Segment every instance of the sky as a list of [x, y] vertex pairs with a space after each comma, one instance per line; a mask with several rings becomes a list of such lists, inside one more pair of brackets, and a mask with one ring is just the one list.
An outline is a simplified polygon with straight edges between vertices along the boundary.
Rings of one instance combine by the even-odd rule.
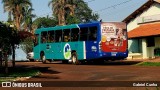
[[[123, 20], [124, 19], [128, 16], [134, 11], [147, 1], [148, 0], [84, 0], [93, 11], [94, 13], [98, 13], [100, 17], [98, 18], [101, 19], [106, 22], [110, 22], [114, 21], [118, 22]], [[52, 12], [51, 7], [48, 7], [48, 2], [52, 0], [31, 0], [31, 1], [33, 5], [34, 12], [32, 13], [36, 14], [37, 17], [46, 17], [47, 15], [51, 16], [52, 14]], [[0, 17], [0, 21], [7, 21], [7, 15], [8, 17], [7, 13], [4, 13], [3, 6], [3, 4], [1, 2], [3, 0], [0, 0]], [[26, 55], [21, 49], [17, 49], [16, 54], [16, 60], [26, 60]]]
[[[84, 0], [93, 11], [94, 13], [98, 13], [100, 17], [99, 18], [99, 19], [103, 19], [102, 20], [107, 22], [108, 21], [122, 21], [124, 19], [134, 11], [147, 1], [148, 0]], [[52, 0], [31, 0], [31, 1], [33, 5], [33, 9], [35, 9], [33, 13], [37, 15], [37, 17], [44, 17], [48, 15], [51, 16], [52, 14], [52, 12], [51, 7], [48, 6], [48, 2]], [[3, 5], [0, 1], [0, 21], [7, 21], [7, 13], [4, 13], [3, 6]]]

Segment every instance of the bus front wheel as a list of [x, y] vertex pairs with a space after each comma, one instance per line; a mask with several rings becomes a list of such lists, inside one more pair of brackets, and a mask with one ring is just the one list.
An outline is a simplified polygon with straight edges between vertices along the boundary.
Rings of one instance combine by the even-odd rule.
[[76, 52], [73, 52], [72, 54], [71, 61], [72, 59], [72, 64], [78, 65], [79, 63]]
[[42, 63], [46, 63], [46, 59], [44, 54], [42, 52], [40, 56], [41, 56], [41, 59]]

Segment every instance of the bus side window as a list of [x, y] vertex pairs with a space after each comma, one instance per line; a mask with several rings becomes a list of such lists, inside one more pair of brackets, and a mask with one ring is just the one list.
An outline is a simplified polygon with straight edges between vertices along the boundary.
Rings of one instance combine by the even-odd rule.
[[89, 40], [92, 41], [96, 41], [97, 39], [97, 27], [95, 26], [93, 27], [89, 27]]
[[46, 43], [47, 41], [47, 32], [45, 31], [43, 32], [41, 32], [41, 43]]
[[88, 39], [88, 27], [84, 27], [86, 28], [80, 28], [80, 41], [87, 41]]
[[62, 30], [56, 30], [55, 33], [55, 42], [61, 42], [62, 40]]
[[55, 38], [54, 31], [49, 31], [48, 34], [48, 42], [50, 43], [55, 42]]
[[71, 38], [70, 31], [70, 29], [64, 29], [63, 32], [63, 42], [69, 42]]
[[71, 41], [74, 41], [72, 42], [77, 41], [78, 41], [79, 37], [79, 29], [78, 28], [75, 28], [71, 29]]

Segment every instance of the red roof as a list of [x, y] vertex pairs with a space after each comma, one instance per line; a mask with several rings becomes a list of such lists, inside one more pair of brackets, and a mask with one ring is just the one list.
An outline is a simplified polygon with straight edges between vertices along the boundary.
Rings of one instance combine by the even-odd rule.
[[129, 39], [134, 38], [142, 37], [153, 36], [160, 35], [160, 23], [156, 23], [152, 24], [148, 24], [142, 25], [128, 32], [128, 38], [131, 38]]

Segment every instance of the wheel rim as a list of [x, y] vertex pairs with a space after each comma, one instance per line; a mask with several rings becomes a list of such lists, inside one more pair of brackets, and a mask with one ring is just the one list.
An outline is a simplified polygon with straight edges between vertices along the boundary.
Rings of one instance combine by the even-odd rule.
[[73, 55], [72, 58], [72, 62], [75, 63], [76, 63], [77, 59], [75, 55]]
[[45, 62], [45, 56], [42, 56], [42, 62]]

